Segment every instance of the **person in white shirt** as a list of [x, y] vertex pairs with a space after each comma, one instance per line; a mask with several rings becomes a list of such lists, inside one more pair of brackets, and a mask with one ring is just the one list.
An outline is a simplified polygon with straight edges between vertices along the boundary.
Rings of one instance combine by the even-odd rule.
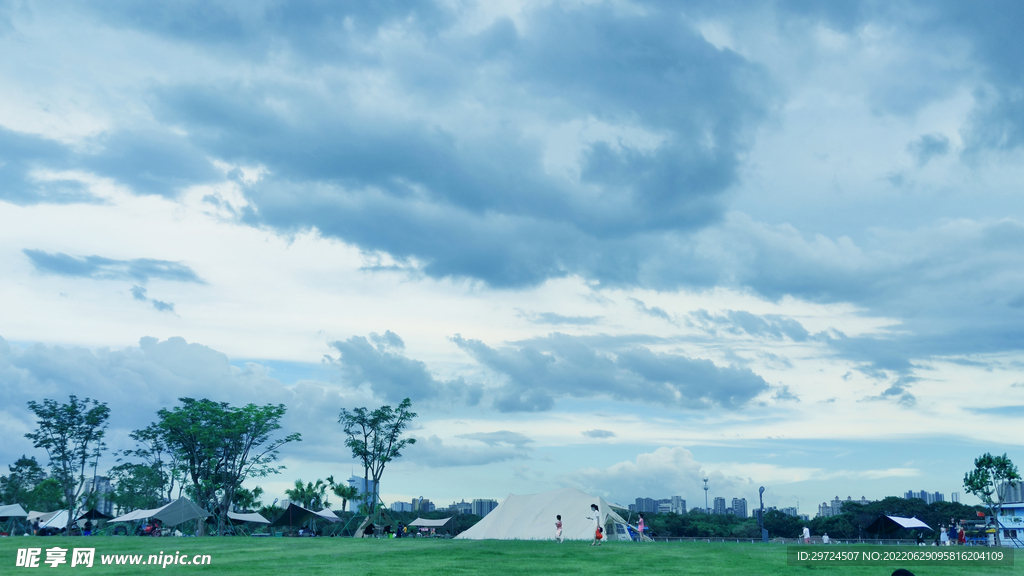
[[802, 534], [804, 541], [805, 544], [809, 544], [811, 535], [808, 527], [804, 526], [803, 529]]
[[822, 537], [822, 543], [827, 545], [828, 544], [831, 542], [827, 533], [824, 533]]

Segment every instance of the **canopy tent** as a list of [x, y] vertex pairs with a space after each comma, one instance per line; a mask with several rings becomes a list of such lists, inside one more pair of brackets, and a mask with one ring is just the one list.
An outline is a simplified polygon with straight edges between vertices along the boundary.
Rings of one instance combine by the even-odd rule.
[[13, 504], [9, 505], [0, 505], [0, 520], [7, 520], [16, 517], [27, 517], [28, 513], [18, 504]]
[[883, 515], [877, 519], [865, 528], [866, 532], [875, 534], [886, 535], [893, 533], [901, 529], [923, 529], [931, 531], [934, 530], [922, 521], [916, 518], [909, 518], [894, 516]]
[[172, 527], [190, 520], [212, 516], [213, 515], [197, 505], [187, 498], [182, 497], [166, 505], [159, 508], [144, 510], [137, 510], [110, 520], [110, 523], [134, 521], [154, 518], [160, 521], [164, 526]]
[[23, 528], [23, 524], [27, 521], [27, 514], [23, 508], [18, 504], [13, 504], [9, 505], [0, 505], [0, 532], [7, 534], [12, 534], [19, 526]]
[[429, 519], [419, 518], [409, 523], [409, 526], [415, 526], [419, 528], [429, 528], [434, 529], [435, 532], [442, 532], [448, 534], [452, 534], [453, 524], [453, 517], [441, 519]]
[[574, 488], [568, 488], [543, 493], [519, 496], [511, 494], [477, 524], [458, 535], [457, 539], [547, 540], [554, 539], [556, 516], [561, 514], [563, 525], [563, 538], [567, 540], [591, 540], [594, 535], [594, 523], [591, 505], [598, 504], [600, 513], [600, 525], [604, 527], [606, 538], [610, 540], [630, 540], [627, 522], [612, 508], [625, 509], [609, 503], [600, 497], [594, 497]]
[[341, 519], [329, 509], [326, 508], [324, 509], [313, 513], [317, 516], [330, 522], [339, 522]]
[[313, 517], [318, 515], [316, 513], [298, 505], [291, 503], [289, 507], [270, 525], [275, 527], [292, 526], [290, 527], [298, 526]]
[[112, 516], [103, 513], [94, 508], [79, 515], [79, 519], [102, 520], [108, 520], [112, 518]]
[[228, 512], [227, 516], [230, 521], [237, 522], [248, 522], [265, 524], [269, 524], [271, 522], [258, 513], [240, 513]]

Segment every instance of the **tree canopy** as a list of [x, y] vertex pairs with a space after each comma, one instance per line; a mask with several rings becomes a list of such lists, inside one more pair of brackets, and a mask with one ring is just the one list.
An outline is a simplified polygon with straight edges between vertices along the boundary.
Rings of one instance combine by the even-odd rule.
[[[1017, 468], [1005, 454], [1001, 456], [994, 456], [989, 453], [985, 453], [974, 461], [975, 468], [964, 474], [964, 489], [979, 498], [989, 509], [993, 519], [998, 520], [1003, 502], [1003, 497], [999, 489], [1004, 484], [1014, 486], [1021, 480]], [[996, 536], [996, 544], [1001, 545], [1000, 532], [997, 525]]]
[[67, 528], [69, 532], [82, 504], [83, 491], [86, 484], [86, 469], [92, 467], [94, 474], [99, 457], [106, 448], [103, 438], [109, 416], [109, 409], [105, 403], [87, 398], [80, 400], [74, 395], [70, 395], [68, 403], [63, 404], [51, 399], [45, 399], [41, 404], [34, 401], [28, 401], [29, 408], [37, 417], [37, 429], [24, 435], [33, 442], [35, 448], [43, 448], [49, 456], [52, 476], [62, 490], [68, 515]]
[[339, 418], [347, 438], [345, 444], [351, 451], [354, 458], [362, 462], [364, 469], [364, 480], [368, 488], [366, 503], [368, 510], [375, 510], [380, 481], [386, 465], [401, 456], [401, 451], [404, 447], [415, 443], [415, 438], [402, 438], [403, 433], [417, 414], [410, 411], [412, 401], [407, 397], [395, 408], [385, 405], [371, 412], [363, 406], [350, 411], [342, 408]]

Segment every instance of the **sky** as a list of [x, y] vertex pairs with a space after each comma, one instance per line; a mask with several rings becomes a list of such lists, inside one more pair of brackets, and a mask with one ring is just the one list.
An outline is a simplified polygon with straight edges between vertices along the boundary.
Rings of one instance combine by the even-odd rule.
[[941, 1], [747, 2], [542, 1], [306, 2], [2, 2], [0, 9], [0, 157], [0, 466], [24, 454], [47, 460], [24, 436], [36, 426], [26, 402], [74, 395], [105, 401], [111, 410], [103, 468], [132, 443], [128, 436], [184, 397], [288, 406], [281, 433], [301, 432], [303, 440], [282, 450], [283, 473], [258, 480], [268, 503], [294, 482], [361, 472], [344, 445], [339, 410], [413, 401], [412, 445], [385, 470], [380, 489], [386, 503], [423, 496], [438, 504], [575, 487], [620, 503], [681, 495], [692, 508], [713, 497], [756, 499], [763, 485], [765, 506], [796, 506], [813, 517], [819, 504], [836, 496], [875, 499], [921, 490], [962, 495], [962, 476], [985, 451], [1024, 462], [1024, 99], [1022, 3]]

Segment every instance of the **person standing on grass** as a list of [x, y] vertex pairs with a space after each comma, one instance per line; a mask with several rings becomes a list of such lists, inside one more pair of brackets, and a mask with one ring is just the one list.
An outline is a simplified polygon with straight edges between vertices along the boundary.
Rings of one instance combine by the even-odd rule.
[[640, 513], [638, 523], [638, 530], [639, 536], [638, 541], [642, 543], [644, 534], [645, 524], [644, 518], [642, 513]]
[[556, 539], [559, 543], [563, 543], [563, 526], [562, 521], [560, 515], [556, 515], [556, 524], [555, 522], [556, 530]]
[[804, 526], [802, 532], [803, 539], [805, 544], [809, 544], [811, 536], [809, 528], [806, 526]]
[[592, 504], [591, 508], [593, 516], [586, 518], [594, 520], [594, 539], [591, 546], [600, 546], [602, 537], [601, 532], [601, 520], [599, 508], [597, 504]]

